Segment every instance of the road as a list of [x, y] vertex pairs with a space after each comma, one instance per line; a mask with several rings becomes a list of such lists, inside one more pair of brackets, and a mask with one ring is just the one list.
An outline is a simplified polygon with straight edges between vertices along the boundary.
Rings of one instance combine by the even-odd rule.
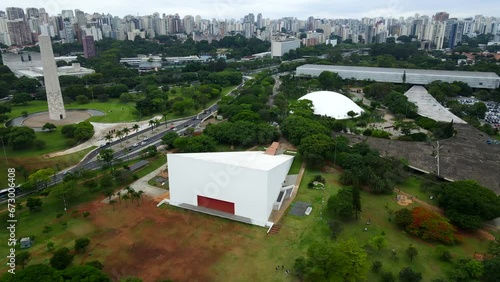
[[[175, 121], [176, 125], [173, 129], [171, 125], [173, 121], [166, 121], [155, 127], [155, 130], [147, 129], [131, 134], [126, 137], [119, 140], [113, 141], [106, 145], [95, 149], [83, 158], [78, 165], [54, 175], [51, 181], [47, 183], [47, 188], [63, 181], [64, 177], [69, 173], [74, 173], [83, 170], [92, 170], [97, 169], [103, 166], [104, 162], [98, 159], [98, 155], [102, 150], [111, 148], [119, 150], [114, 153], [114, 159], [122, 159], [129, 160], [140, 157], [142, 149], [146, 148], [152, 145], [157, 146], [161, 144], [161, 139], [167, 132], [171, 131], [181, 133], [190, 127], [196, 128], [204, 119], [217, 112], [218, 106], [217, 102], [199, 113], [197, 116]], [[227, 95], [234, 97], [233, 91], [241, 88], [247, 80], [252, 78], [244, 75], [242, 83], [229, 92]], [[129, 140], [134, 140], [134, 137], [138, 146], [124, 146], [125, 142]], [[16, 198], [22, 197], [34, 192], [16, 194]], [[138, 136], [143, 136], [148, 135], [147, 141], [143, 139], [136, 140]], [[39, 186], [39, 190], [45, 188]], [[6, 200], [0, 202], [2, 205]]]

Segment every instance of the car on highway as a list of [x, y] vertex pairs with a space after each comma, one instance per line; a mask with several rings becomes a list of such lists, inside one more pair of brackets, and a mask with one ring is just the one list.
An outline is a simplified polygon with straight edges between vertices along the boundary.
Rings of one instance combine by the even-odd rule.
[[147, 141], [148, 139], [148, 137], [144, 137], [143, 140], [143, 141]]
[[133, 147], [137, 147], [139, 144], [138, 143], [134, 143], [133, 146]]
[[184, 127], [188, 127], [189, 125], [190, 124], [185, 124]]
[[143, 141], [140, 143], [140, 145], [144, 145], [148, 142], [144, 141]]

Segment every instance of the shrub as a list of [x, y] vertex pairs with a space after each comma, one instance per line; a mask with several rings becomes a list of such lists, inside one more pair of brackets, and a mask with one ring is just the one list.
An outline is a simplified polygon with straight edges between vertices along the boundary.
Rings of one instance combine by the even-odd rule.
[[38, 139], [35, 139], [34, 141], [34, 145], [36, 149], [42, 149], [46, 147], [46, 142], [42, 140]]
[[80, 211], [77, 210], [74, 210], [73, 209], [72, 214], [76, 214]]
[[362, 134], [365, 136], [371, 136], [372, 134], [372, 130], [370, 129], [365, 129]]
[[70, 252], [68, 248], [61, 248], [56, 251], [50, 260], [50, 265], [54, 268], [58, 270], [61, 270], [67, 268], [72, 262], [74, 257]]
[[21, 115], [24, 117], [27, 117], [28, 116], [28, 112], [26, 111], [22, 111]]
[[392, 134], [388, 132], [381, 130], [372, 130], [372, 134], [371, 136], [376, 138], [389, 139]]
[[44, 228], [42, 232], [43, 233], [47, 233], [51, 231], [52, 229], [52, 227], [48, 226], [44, 226]]
[[412, 141], [417, 141], [422, 142], [427, 140], [427, 135], [425, 133], [417, 132], [419, 133], [415, 133], [408, 135], [414, 140]]
[[46, 246], [48, 251], [52, 251], [54, 247], [54, 243], [51, 241], [47, 243]]
[[450, 261], [452, 257], [450, 252], [449, 251], [445, 246], [442, 245], [438, 245], [435, 250], [438, 255], [439, 259], [443, 261], [449, 262]]
[[413, 138], [411, 136], [403, 135], [405, 136], [400, 136], [399, 135], [398, 140], [403, 141], [413, 141]]
[[100, 270], [102, 270], [104, 266], [100, 261], [96, 260], [92, 261], [90, 261], [85, 263], [85, 265], [91, 266]]
[[85, 218], [89, 216], [90, 214], [90, 212], [86, 211], [84, 212], [83, 213], [83, 217]]
[[40, 191], [40, 196], [44, 196], [45, 197], [49, 195], [50, 191], [51, 190], [45, 190], [41, 192]]
[[57, 214], [56, 217], [56, 218], [60, 218], [65, 214], [61, 212]]
[[371, 270], [375, 273], [379, 273], [382, 267], [382, 262], [380, 261], [374, 261], [371, 267]]
[[81, 253], [85, 252], [86, 248], [89, 246], [90, 242], [91, 241], [87, 238], [80, 238], [75, 240], [74, 248], [75, 252]]
[[384, 271], [381, 275], [381, 281], [384, 282], [395, 282], [396, 280], [396, 278], [394, 274], [390, 271]]
[[395, 216], [394, 219], [396, 224], [400, 227], [404, 229], [405, 228], [412, 223], [413, 219], [412, 214], [412, 212], [406, 208], [404, 208], [395, 212]]

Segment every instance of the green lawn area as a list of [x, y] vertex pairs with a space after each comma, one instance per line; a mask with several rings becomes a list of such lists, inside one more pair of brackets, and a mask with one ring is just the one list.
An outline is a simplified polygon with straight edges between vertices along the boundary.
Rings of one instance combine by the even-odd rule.
[[166, 163], [167, 161], [166, 156], [162, 154], [160, 154], [154, 158], [149, 160], [150, 162], [149, 164], [135, 173], [134, 174], [141, 178], [155, 170]]
[[298, 174], [302, 163], [302, 155], [297, 153], [298, 154], [285, 153], [285, 154], [294, 156], [294, 159], [292, 165], [290, 169], [289, 174]]
[[45, 148], [41, 149], [31, 148], [32, 149], [14, 150], [10, 147], [6, 147], [6, 152], [7, 156], [12, 157], [22, 157], [27, 156], [42, 155], [53, 152], [61, 151], [65, 149], [70, 148], [67, 143], [69, 139], [65, 138], [61, 133], [61, 128], [63, 127], [58, 127], [57, 131], [49, 132], [35, 132], [36, 138], [45, 141], [46, 145]]
[[[21, 166], [21, 165], [31, 172], [37, 169], [49, 167], [56, 169], [59, 167], [60, 171], [61, 170], [79, 163], [82, 158], [91, 151], [96, 148], [94, 145], [93, 147], [74, 153], [52, 158], [44, 158], [43, 155], [36, 155], [32, 154], [20, 155], [13, 157], [7, 153], [8, 159], [8, 166], [5, 161], [0, 162], [0, 170], [5, 172], [8, 167], [13, 167], [15, 168]], [[0, 187], [7, 187], [7, 174], [0, 174]], [[18, 171], [16, 177], [17, 183], [21, 183], [25, 181], [22, 173]]]
[[[296, 281], [280, 271], [276, 272], [273, 268], [277, 265], [284, 265], [286, 269], [292, 269], [295, 259], [306, 254], [308, 247], [314, 242], [331, 240], [330, 233], [327, 223], [329, 219], [325, 214], [328, 198], [336, 193], [340, 187], [337, 174], [328, 174], [308, 169], [305, 173], [295, 201], [311, 202], [313, 210], [309, 216], [299, 217], [286, 214], [281, 222], [283, 226], [277, 235], [271, 235], [259, 236], [249, 231], [249, 246], [238, 251], [238, 256], [234, 251], [227, 254], [215, 267], [215, 273], [220, 277], [227, 277], [239, 274], [238, 277], [255, 277], [257, 281]], [[402, 209], [393, 199], [394, 195], [376, 195], [361, 191], [362, 211], [360, 215], [360, 219], [344, 222], [344, 230], [341, 235], [340, 239], [354, 238], [362, 245], [367, 244], [372, 237], [386, 232], [387, 246], [379, 251], [370, 251], [368, 258], [370, 267], [372, 262], [378, 260], [382, 262], [384, 270], [391, 270], [396, 276], [403, 267], [410, 266], [423, 275], [423, 281], [430, 281], [436, 278], [446, 278], [446, 271], [452, 269], [452, 264], [439, 261], [434, 251], [438, 243], [424, 241], [418, 238], [410, 236], [396, 227], [393, 223], [388, 220], [388, 214], [385, 208], [386, 204], [393, 210]], [[447, 247], [454, 257], [471, 257], [476, 252], [485, 252], [488, 242], [484, 240], [480, 240], [469, 234], [462, 234], [464, 238], [463, 244]], [[326, 185], [324, 190], [307, 189], [307, 184], [318, 174], [326, 177]], [[407, 257], [404, 250], [412, 243], [418, 250], [419, 254], [412, 263]], [[419, 190], [416, 179], [411, 178], [400, 188], [404, 191]], [[379, 281], [379, 276], [369, 271], [367, 281]], [[399, 260], [395, 261], [391, 254], [392, 249], [396, 250]], [[248, 269], [238, 267], [242, 265], [249, 265]], [[371, 219], [371, 225], [366, 225], [367, 219]]]
[[[109, 99], [109, 102], [93, 102], [85, 104], [79, 104], [75, 102], [65, 106], [66, 109], [92, 109], [99, 110], [105, 113], [105, 116], [95, 116], [88, 119], [89, 121], [98, 122], [124, 122], [137, 121], [138, 119], [136, 114], [135, 103], [120, 103], [118, 99]], [[23, 111], [25, 111], [29, 114], [39, 112], [48, 111], [47, 101], [32, 101], [25, 105], [17, 105], [12, 108], [12, 112], [8, 114], [12, 118], [21, 116]], [[151, 117], [150, 116], [146, 117], [142, 117], [142, 121]]]

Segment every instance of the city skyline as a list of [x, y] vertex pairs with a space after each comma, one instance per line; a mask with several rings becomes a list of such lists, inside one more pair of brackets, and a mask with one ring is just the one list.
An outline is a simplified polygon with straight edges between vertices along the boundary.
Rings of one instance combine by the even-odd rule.
[[242, 0], [226, 1], [208, 1], [204, 0], [193, 3], [188, 2], [169, 7], [155, 2], [145, 6], [144, 2], [111, 0], [106, 2], [91, 0], [78, 3], [65, 0], [45, 2], [41, 1], [25, 0], [16, 1], [6, 0], [0, 9], [5, 11], [5, 7], [19, 7], [26, 8], [31, 7], [40, 8], [44, 7], [49, 14], [53, 15], [58, 14], [63, 10], [68, 9], [72, 10], [79, 9], [87, 13], [110, 14], [121, 17], [128, 15], [141, 16], [150, 15], [156, 12], [162, 14], [199, 15], [203, 18], [231, 19], [238, 19], [249, 13], [262, 13], [263, 18], [297, 17], [299, 19], [305, 19], [310, 16], [317, 18], [351, 18], [355, 19], [379, 17], [390, 18], [409, 17], [417, 14], [430, 16], [439, 11], [447, 11], [451, 17], [459, 18], [472, 17], [479, 14], [485, 16], [500, 17], [500, 7], [493, 1], [482, 1], [471, 6], [469, 1], [440, 2], [425, 0], [417, 2], [409, 1], [392, 1], [384, 3], [356, 0], [348, 2], [336, 0], [326, 2], [315, 0], [311, 1], [297, 0], [278, 0], [270, 1], [257, 0], [250, 3]]

